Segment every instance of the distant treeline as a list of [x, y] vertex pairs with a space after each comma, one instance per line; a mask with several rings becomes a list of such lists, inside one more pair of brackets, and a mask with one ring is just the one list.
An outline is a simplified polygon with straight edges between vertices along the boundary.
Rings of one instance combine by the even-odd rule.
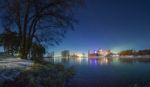
[[133, 50], [124, 50], [119, 53], [119, 55], [125, 56], [126, 55], [150, 55], [150, 49], [146, 49], [144, 50], [137, 50], [139, 51]]

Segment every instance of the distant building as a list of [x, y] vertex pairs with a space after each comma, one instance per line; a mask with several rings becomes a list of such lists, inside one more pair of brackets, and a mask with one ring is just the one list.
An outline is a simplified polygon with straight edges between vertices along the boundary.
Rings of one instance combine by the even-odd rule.
[[75, 54], [73, 54], [69, 57], [74, 58], [79, 58], [79, 55]]
[[81, 53], [73, 53], [73, 54], [69, 56], [72, 58], [81, 58], [85, 57], [85, 54]]
[[61, 52], [61, 57], [64, 58], [69, 58], [70, 56], [70, 51], [69, 50], [65, 50]]
[[82, 58], [86, 58], [86, 54], [84, 53], [82, 53]]

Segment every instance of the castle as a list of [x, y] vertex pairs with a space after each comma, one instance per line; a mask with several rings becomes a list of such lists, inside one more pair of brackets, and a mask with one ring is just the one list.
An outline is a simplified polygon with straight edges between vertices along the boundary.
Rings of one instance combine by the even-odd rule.
[[105, 57], [110, 56], [111, 52], [110, 50], [105, 50], [99, 49], [101, 50], [97, 50], [91, 51], [92, 50], [88, 51], [88, 57], [90, 58], [101, 57]]

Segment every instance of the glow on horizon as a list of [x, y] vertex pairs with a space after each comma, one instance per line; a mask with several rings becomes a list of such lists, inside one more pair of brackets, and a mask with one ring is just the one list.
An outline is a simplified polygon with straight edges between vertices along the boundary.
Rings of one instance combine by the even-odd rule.
[[123, 50], [133, 49], [136, 50], [134, 49], [138, 47], [134, 44], [133, 43], [131, 44], [128, 43], [128, 44], [117, 45], [117, 46], [111, 48], [111, 52], [113, 53], [117, 53], [116, 54]]
[[[139, 46], [134, 43], [118, 43], [120, 44], [115, 44], [117, 45], [110, 47], [109, 45], [107, 49], [107, 47], [103, 48], [105, 47], [97, 47], [97, 48], [98, 51], [99, 48], [106, 50], [105, 49], [111, 50], [112, 53], [118, 54], [120, 51], [125, 50], [131, 49], [136, 50], [140, 49], [140, 46]], [[70, 50], [68, 47], [68, 51], [69, 49], [71, 53], [85, 53], [85, 56], [88, 56], [88, 51], [91, 51], [92, 50], [94, 53], [94, 50], [97, 50], [95, 49], [94, 48], [96, 48], [96, 47], [94, 47], [92, 48], [94, 49], [91, 49], [92, 47], [85, 47], [86, 48], [82, 47], [84, 48], [79, 47], [77, 50], [77, 48], [75, 49], [70, 47]], [[61, 51], [65, 49], [61, 48], [58, 50], [54, 49], [55, 53], [55, 56], [58, 57], [59, 56], [60, 58], [61, 54]]]

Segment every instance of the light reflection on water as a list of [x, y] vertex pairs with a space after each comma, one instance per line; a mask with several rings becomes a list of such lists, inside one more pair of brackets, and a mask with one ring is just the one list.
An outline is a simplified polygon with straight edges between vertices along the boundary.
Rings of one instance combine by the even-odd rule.
[[133, 87], [134, 84], [138, 84], [142, 86], [140, 87], [143, 87], [149, 83], [150, 81], [150, 58], [74, 58], [70, 59], [58, 58], [54, 58], [56, 59], [52, 59], [49, 61], [56, 63], [62, 63], [66, 65], [73, 66], [77, 72], [75, 76], [71, 81], [69, 85], [69, 87]]
[[125, 63], [129, 64], [140, 63], [150, 63], [150, 58], [109, 58], [105, 57], [103, 58], [56, 58], [48, 60], [49, 61], [55, 63], [60, 63], [75, 64], [80, 64], [83, 65], [81, 64], [85, 65], [83, 64], [94, 65], [106, 65], [110, 64]]

